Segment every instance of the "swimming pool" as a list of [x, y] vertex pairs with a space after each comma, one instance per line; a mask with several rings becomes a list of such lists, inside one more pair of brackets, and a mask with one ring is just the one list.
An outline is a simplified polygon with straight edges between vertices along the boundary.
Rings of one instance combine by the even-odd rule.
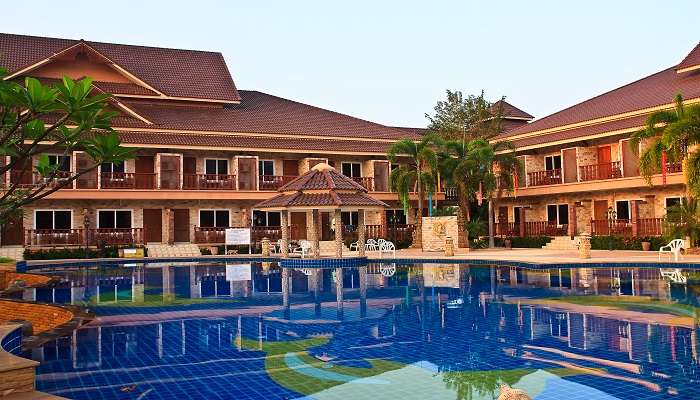
[[537, 269], [521, 267], [453, 264], [374, 264], [352, 268], [281, 268], [276, 263], [140, 264], [104, 267], [92, 266], [39, 271], [58, 279], [50, 288], [25, 289], [24, 297], [46, 302], [84, 304], [97, 317], [77, 331], [25, 352], [25, 356], [41, 362], [37, 372], [37, 389], [76, 399], [379, 399], [494, 399], [502, 382], [527, 391], [533, 399], [683, 399], [700, 398], [697, 311], [700, 288], [700, 271], [651, 268], [577, 268]]

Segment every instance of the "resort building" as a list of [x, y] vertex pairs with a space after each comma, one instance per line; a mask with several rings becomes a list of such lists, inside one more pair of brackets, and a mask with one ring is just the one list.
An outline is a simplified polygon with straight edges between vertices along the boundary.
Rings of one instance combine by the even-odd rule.
[[510, 140], [515, 146], [524, 166], [524, 174], [517, 179], [518, 189], [498, 203], [495, 212], [497, 234], [505, 236], [545, 235], [552, 236], [571, 236], [585, 232], [595, 235], [618, 234], [629, 236], [645, 236], [660, 235], [666, 208], [679, 202], [686, 190], [680, 164], [669, 164], [651, 179], [652, 186], [640, 175], [638, 158], [646, 143], [641, 143], [638, 150], [630, 145], [630, 134], [644, 127], [648, 114], [660, 110], [672, 109], [674, 97], [681, 93], [687, 105], [700, 102], [700, 45], [697, 45], [679, 64], [529, 123], [507, 131], [496, 138], [500, 140]]
[[[160, 48], [5, 34], [0, 34], [0, 64], [10, 72], [6, 79], [21, 81], [26, 77], [35, 77], [48, 84], [64, 76], [77, 79], [87, 76], [93, 78], [94, 91], [113, 93], [112, 108], [120, 113], [111, 123], [125, 146], [139, 148], [137, 157], [120, 164], [106, 164], [76, 180], [73, 184], [26, 208], [24, 218], [4, 225], [0, 237], [1, 246], [66, 246], [164, 243], [223, 244], [225, 227], [253, 226], [253, 240], [260, 240], [264, 235], [276, 241], [280, 230], [280, 213], [255, 211], [251, 206], [275, 195], [278, 188], [320, 163], [327, 163], [368, 189], [370, 196], [391, 206], [385, 211], [367, 212], [365, 221], [375, 236], [384, 235], [399, 240], [410, 240], [411, 228], [396, 195], [389, 190], [390, 165], [386, 158], [386, 150], [396, 140], [406, 138], [420, 139], [420, 133], [385, 126], [257, 91], [238, 89], [220, 53]], [[49, 154], [49, 160], [67, 171], [79, 171], [90, 162], [85, 154], [77, 151], [69, 155]], [[42, 178], [33, 175], [30, 164], [13, 169], [2, 179], [5, 184], [19, 183], [30, 185]], [[305, 239], [310, 226], [306, 212], [291, 212], [291, 240]], [[321, 212], [322, 240], [333, 240], [331, 212]], [[341, 216], [351, 238], [358, 218], [357, 213], [345, 212]]]

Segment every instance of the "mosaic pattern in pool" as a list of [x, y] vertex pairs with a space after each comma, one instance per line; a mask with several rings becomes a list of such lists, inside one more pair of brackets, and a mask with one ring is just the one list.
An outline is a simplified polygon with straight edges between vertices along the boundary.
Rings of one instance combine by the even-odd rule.
[[324, 269], [283, 269], [273, 263], [238, 264], [141, 264], [109, 268], [87, 267], [43, 271], [59, 279], [52, 287], [25, 290], [24, 297], [48, 302], [86, 304], [98, 317], [73, 333], [26, 352], [25, 356], [41, 361], [36, 381], [38, 389], [74, 399], [365, 399], [495, 399], [502, 383], [527, 391], [533, 399], [700, 399], [697, 313], [700, 290], [700, 272], [680, 269], [626, 268], [532, 269], [503, 266], [443, 264], [408, 265], [374, 264], [364, 267]]

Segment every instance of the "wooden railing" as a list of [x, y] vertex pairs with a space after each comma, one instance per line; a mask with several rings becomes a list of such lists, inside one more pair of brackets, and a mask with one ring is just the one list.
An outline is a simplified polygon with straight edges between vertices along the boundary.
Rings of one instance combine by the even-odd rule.
[[183, 174], [183, 189], [188, 190], [236, 190], [236, 176], [228, 174]]
[[369, 191], [373, 191], [374, 190], [373, 185], [373, 181], [375, 180], [371, 177], [352, 177], [353, 180], [361, 185], [366, 189]]
[[[606, 220], [591, 220], [591, 234], [596, 235], [609, 236], [607, 235], [633, 237], [633, 225], [631, 220], [625, 219]], [[665, 232], [665, 224], [663, 218], [641, 218], [636, 221], [637, 225], [637, 237], [654, 236], [662, 236]]]
[[550, 170], [538, 171], [532, 172], [528, 172], [528, 186], [537, 186], [558, 184], [562, 183], [562, 178], [561, 169], [554, 169]]
[[[545, 221], [528, 221], [524, 223], [524, 230], [525, 236], [564, 236], [568, 234], [568, 224], [557, 224], [553, 222]], [[496, 236], [505, 237], [517, 237], [521, 236], [521, 228], [520, 223], [510, 222], [497, 222], [495, 225], [495, 232]]]
[[140, 244], [144, 243], [143, 228], [98, 228], [90, 230], [89, 241], [90, 245], [117, 245]]
[[496, 236], [505, 237], [519, 236], [519, 229], [520, 229], [519, 225], [514, 222], [496, 222], [494, 228]]
[[194, 239], [195, 243], [220, 244], [225, 244], [225, 231], [226, 227], [202, 227], [194, 226]]
[[272, 191], [276, 190], [290, 182], [298, 176], [282, 176], [264, 175], [260, 175], [259, 178], [259, 190], [264, 191]]
[[100, 184], [101, 188], [110, 189], [156, 189], [156, 173], [136, 173], [114, 172], [102, 172], [100, 178]]
[[621, 164], [618, 160], [613, 162], [596, 164], [581, 166], [579, 168], [579, 181], [586, 181], [622, 178]]
[[667, 173], [678, 173], [682, 172], [682, 163], [678, 162], [674, 162], [676, 163], [667, 163]]
[[84, 229], [27, 229], [25, 236], [25, 246], [58, 246], [81, 245], [85, 245], [86, 238]]

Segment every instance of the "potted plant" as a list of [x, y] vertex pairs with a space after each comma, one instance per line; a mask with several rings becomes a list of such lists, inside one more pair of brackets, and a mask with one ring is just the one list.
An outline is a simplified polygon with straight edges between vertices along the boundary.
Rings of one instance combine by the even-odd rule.
[[646, 238], [644, 238], [641, 243], [642, 249], [644, 251], [650, 251], [651, 249], [651, 242]]

